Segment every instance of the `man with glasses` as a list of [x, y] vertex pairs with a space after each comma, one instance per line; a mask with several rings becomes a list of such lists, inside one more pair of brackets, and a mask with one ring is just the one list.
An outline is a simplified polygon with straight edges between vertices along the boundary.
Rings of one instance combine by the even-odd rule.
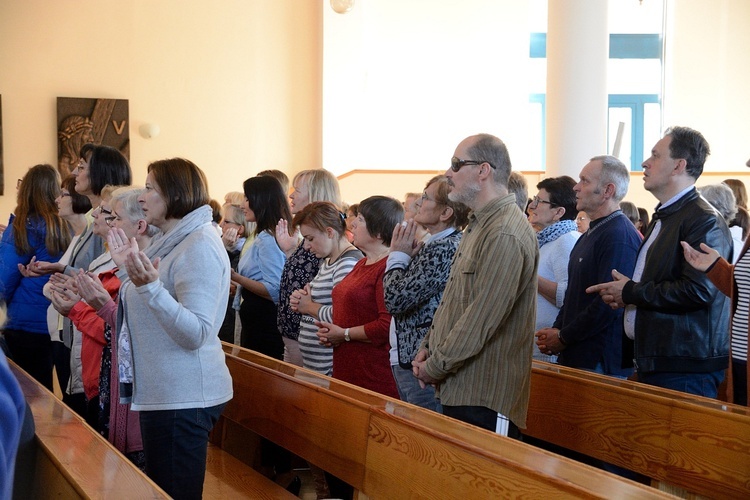
[[623, 378], [632, 374], [632, 344], [626, 348], [628, 362], [623, 362], [623, 350], [627, 345], [623, 336], [622, 311], [613, 310], [596, 295], [586, 294], [587, 287], [608, 280], [613, 269], [630, 274], [634, 268], [640, 240], [637, 230], [619, 208], [619, 203], [627, 193], [630, 176], [628, 169], [620, 160], [611, 156], [597, 156], [584, 166], [579, 176], [580, 180], [573, 188], [576, 193], [576, 209], [590, 215], [590, 228], [579, 238], [570, 254], [568, 266], [568, 284], [563, 304], [552, 327], [542, 329], [536, 332], [537, 344], [541, 352], [549, 355], [558, 354], [558, 364]]
[[506, 145], [499, 139], [487, 133], [464, 139], [456, 149], [446, 176], [451, 189], [448, 199], [463, 203], [473, 210], [454, 259], [447, 285], [431, 326], [413, 362], [413, 372], [422, 383], [434, 385], [444, 414], [483, 428], [520, 439], [519, 427], [524, 429], [529, 400], [532, 344], [536, 306], [537, 274], [539, 254], [535, 235], [508, 188], [511, 164]]

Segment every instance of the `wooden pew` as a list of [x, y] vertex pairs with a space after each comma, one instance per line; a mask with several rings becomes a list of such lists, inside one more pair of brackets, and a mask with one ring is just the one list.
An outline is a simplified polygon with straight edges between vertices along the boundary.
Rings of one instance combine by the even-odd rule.
[[456, 421], [443, 416], [225, 343], [226, 360], [234, 381], [235, 397], [227, 406], [213, 437], [214, 443], [242, 459], [257, 433], [330, 472], [354, 486], [358, 498], [499, 498], [517, 496], [567, 498], [666, 498], [664, 493], [522, 443]]
[[[31, 485], [30, 497], [35, 499], [60, 498], [145, 498], [161, 499], [170, 497], [110, 444], [56, 397], [10, 361], [11, 369], [19, 382], [33, 415], [36, 428], [36, 440], [33, 452], [33, 470], [27, 472], [33, 476], [30, 481], [23, 481]], [[272, 481], [217, 447], [209, 446], [203, 498], [291, 499], [296, 497]]]
[[750, 409], [706, 398], [535, 361], [532, 369], [531, 400], [525, 434], [637, 472], [660, 482], [679, 487], [693, 493], [713, 498], [750, 498]]
[[33, 476], [31, 497], [36, 499], [61, 498], [138, 498], [164, 499], [170, 497], [147, 477], [100, 435], [94, 431], [77, 415], [51, 393], [10, 361], [10, 366], [20, 385], [33, 414], [36, 430], [36, 446], [33, 471], [29, 471]]

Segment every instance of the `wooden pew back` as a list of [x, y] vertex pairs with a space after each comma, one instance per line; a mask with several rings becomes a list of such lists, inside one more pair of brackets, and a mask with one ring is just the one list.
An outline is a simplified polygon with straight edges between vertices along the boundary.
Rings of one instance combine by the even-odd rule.
[[33, 471], [26, 471], [34, 476], [31, 495], [35, 499], [58, 498], [136, 498], [167, 499], [168, 495], [114, 448], [110, 443], [87, 425], [84, 421], [51, 393], [14, 364], [9, 362], [12, 370], [32, 411], [36, 428], [36, 449]]
[[249, 432], [261, 435], [339, 477], [355, 487], [360, 497], [385, 498], [494, 498], [525, 495], [536, 497], [574, 498], [664, 498], [662, 493], [516, 441], [300, 368], [225, 343], [226, 360], [235, 384], [235, 398], [228, 404], [214, 442], [231, 453], [239, 451]]
[[718, 401], [541, 362], [533, 362], [530, 407], [525, 434], [632, 470], [659, 481], [713, 498], [733, 498], [750, 497], [750, 409]]

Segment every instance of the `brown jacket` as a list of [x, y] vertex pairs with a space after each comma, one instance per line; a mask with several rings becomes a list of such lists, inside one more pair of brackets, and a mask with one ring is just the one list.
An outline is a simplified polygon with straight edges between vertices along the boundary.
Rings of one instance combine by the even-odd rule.
[[[737, 289], [736, 282], [734, 278], [734, 266], [724, 259], [720, 257], [717, 262], [710, 267], [707, 272], [707, 276], [720, 291], [731, 298], [732, 304], [732, 318], [737, 306]], [[729, 402], [733, 402], [732, 358], [730, 354], [729, 361], [729, 369], [727, 373], [727, 398]], [[737, 260], [738, 262], [747, 251], [750, 244], [750, 238], [747, 239]], [[750, 370], [747, 370], [746, 374], [748, 381], [748, 386], [750, 386]], [[750, 340], [748, 343], [748, 359], [750, 359]], [[748, 330], [750, 338], [750, 321], [748, 321]], [[730, 347], [731, 345], [731, 324], [730, 322]]]

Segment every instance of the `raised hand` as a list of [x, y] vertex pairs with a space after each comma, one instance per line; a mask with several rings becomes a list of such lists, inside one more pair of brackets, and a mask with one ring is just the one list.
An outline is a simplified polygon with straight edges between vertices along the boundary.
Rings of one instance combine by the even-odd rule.
[[418, 225], [412, 218], [410, 220], [402, 222], [396, 225], [393, 231], [390, 248], [390, 252], [399, 251], [405, 253], [411, 257], [414, 257], [424, 243], [416, 239], [416, 236]]
[[721, 258], [720, 254], [715, 250], [703, 243], [699, 244], [702, 251], [694, 249], [686, 241], [681, 241], [682, 246], [685, 259], [691, 266], [697, 270], [705, 272], [718, 260]]
[[289, 228], [287, 220], [284, 219], [280, 219], [277, 224], [275, 230], [275, 236], [277, 243], [281, 249], [287, 256], [291, 255], [298, 245], [300, 236], [299, 230], [296, 230], [293, 235], [289, 235]]

